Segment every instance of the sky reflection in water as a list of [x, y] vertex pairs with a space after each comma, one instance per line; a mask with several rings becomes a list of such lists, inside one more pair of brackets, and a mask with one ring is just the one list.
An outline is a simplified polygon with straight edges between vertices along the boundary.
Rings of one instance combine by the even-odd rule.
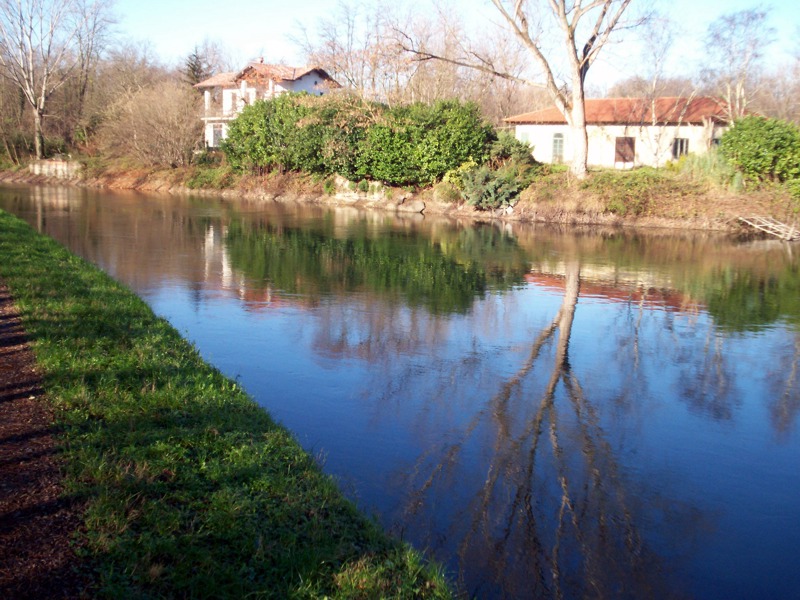
[[736, 245], [718, 237], [565, 232], [546, 228], [457, 226], [431, 218], [398, 220], [383, 214], [278, 205], [236, 207], [210, 200], [98, 194], [73, 189], [5, 189], [0, 206], [22, 216], [129, 285], [196, 344], [206, 358], [240, 383], [340, 479], [343, 489], [393, 531], [444, 561], [469, 593], [482, 597], [695, 597], [699, 598], [800, 597], [794, 559], [800, 555], [800, 425], [800, 274], [797, 260], [784, 245]]

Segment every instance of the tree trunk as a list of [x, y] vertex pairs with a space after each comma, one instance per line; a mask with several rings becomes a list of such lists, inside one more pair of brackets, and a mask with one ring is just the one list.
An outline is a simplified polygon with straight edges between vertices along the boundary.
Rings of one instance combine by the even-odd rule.
[[588, 138], [586, 126], [585, 101], [583, 89], [577, 87], [573, 92], [572, 97], [571, 118], [572, 116], [571, 129], [571, 135], [573, 147], [573, 158], [570, 168], [570, 172], [579, 179], [585, 179], [588, 171]]
[[34, 137], [36, 158], [40, 160], [44, 157], [43, 113], [37, 106], [34, 110]]

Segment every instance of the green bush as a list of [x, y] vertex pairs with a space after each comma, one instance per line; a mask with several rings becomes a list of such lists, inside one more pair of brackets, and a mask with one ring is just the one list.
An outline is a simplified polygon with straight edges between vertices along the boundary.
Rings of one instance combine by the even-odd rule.
[[800, 129], [795, 125], [786, 121], [755, 116], [748, 116], [738, 120], [734, 124], [721, 138], [720, 150], [727, 160], [748, 179], [754, 181], [787, 181], [800, 178]]
[[464, 176], [464, 188], [463, 193], [467, 202], [479, 209], [490, 210], [502, 208], [513, 205], [515, 199], [526, 185], [523, 179], [519, 178], [516, 170], [508, 167], [495, 171], [487, 166], [483, 166], [468, 173]]
[[532, 154], [533, 149], [529, 144], [516, 139], [513, 135], [508, 132], [501, 132], [491, 146], [489, 154], [490, 161], [493, 167], [498, 168], [510, 161], [519, 164], [533, 166], [537, 163]]
[[466, 163], [457, 169], [447, 173], [446, 178], [459, 188], [467, 202], [480, 209], [492, 210], [514, 205], [516, 199], [522, 191], [531, 184], [535, 176], [543, 171], [543, 166], [535, 161], [529, 145], [504, 132], [490, 145], [487, 164], [479, 168], [472, 163]]
[[277, 98], [248, 105], [231, 124], [223, 149], [233, 169], [263, 172], [269, 170], [295, 170], [328, 175], [338, 174], [350, 180], [370, 180], [398, 186], [430, 185], [441, 179], [447, 172], [467, 163], [478, 164], [488, 159], [490, 145], [496, 138], [490, 125], [484, 122], [476, 105], [454, 101], [442, 101], [430, 106], [422, 104], [389, 108], [347, 96], [314, 97], [303, 94], [284, 94]]
[[483, 121], [476, 105], [470, 103], [462, 104], [456, 101], [442, 101], [431, 106], [418, 104], [387, 109], [381, 121], [371, 126], [364, 141], [359, 171], [363, 175], [387, 184], [400, 186], [429, 185], [440, 179], [449, 171], [469, 161], [482, 162], [488, 157], [488, 145], [494, 140], [494, 133], [491, 127]]
[[318, 130], [311, 126], [303, 126], [302, 120], [311, 113], [312, 108], [307, 95], [283, 94], [272, 99], [259, 101], [245, 107], [241, 113], [230, 125], [227, 138], [223, 143], [223, 149], [232, 167], [238, 170], [248, 169], [263, 172], [270, 169], [287, 170], [302, 170], [313, 173], [321, 170], [321, 137]]
[[451, 185], [459, 190], [463, 190], [464, 184], [464, 178], [466, 174], [478, 168], [480, 166], [473, 160], [469, 160], [458, 167], [447, 171], [443, 177], [443, 182]]
[[316, 108], [312, 118], [323, 126], [318, 132], [322, 134], [321, 147], [321, 158], [326, 174], [338, 174], [349, 180], [361, 179], [362, 175], [359, 171], [360, 157], [367, 132], [373, 121], [372, 113], [377, 109], [356, 96], [331, 94], [315, 99]]

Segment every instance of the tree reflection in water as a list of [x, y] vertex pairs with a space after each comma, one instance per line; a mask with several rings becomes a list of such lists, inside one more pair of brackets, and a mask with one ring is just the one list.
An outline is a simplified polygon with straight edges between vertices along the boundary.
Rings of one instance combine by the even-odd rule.
[[[451, 507], [462, 512], [450, 518], [449, 538], [457, 539], [462, 564], [484, 564], [488, 572], [483, 575], [499, 587], [501, 596], [512, 598], [572, 598], [669, 597], [653, 554], [646, 549], [635, 523], [634, 499], [627, 493], [614, 453], [603, 432], [598, 414], [569, 363], [569, 345], [580, 289], [580, 262], [574, 259], [566, 263], [565, 292], [561, 306], [553, 320], [540, 331], [520, 369], [506, 380], [485, 408], [472, 419], [458, 439], [425, 455], [408, 478], [411, 490], [405, 520], [410, 521], [422, 513], [436, 510], [428, 504], [440, 502], [446, 497], [443, 485], [459, 496], [472, 494], [472, 499], [462, 507], [455, 499]], [[466, 492], [459, 471], [470, 458], [463, 455], [468, 436], [486, 435], [487, 420], [493, 424], [492, 452], [480, 488]], [[524, 424], [520, 424], [518, 403], [535, 398]], [[498, 592], [485, 588], [468, 590], [481, 598]], [[552, 358], [549, 376], [541, 367]]]
[[773, 378], [773, 399], [770, 404], [770, 411], [772, 424], [777, 433], [783, 437], [787, 436], [795, 424], [800, 413], [800, 333], [796, 333], [793, 342], [793, 346], [783, 356], [779, 363], [777, 371], [783, 377], [777, 376]]

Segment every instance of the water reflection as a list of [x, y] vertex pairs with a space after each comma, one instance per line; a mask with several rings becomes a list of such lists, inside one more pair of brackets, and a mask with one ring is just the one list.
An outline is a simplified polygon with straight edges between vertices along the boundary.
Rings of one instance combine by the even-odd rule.
[[[570, 343], [580, 290], [580, 261], [572, 259], [563, 264], [564, 276], [559, 285], [551, 274], [547, 282], [563, 289], [563, 299], [553, 319], [531, 338], [529, 348], [516, 371], [497, 381], [494, 394], [468, 422], [423, 453], [407, 474], [397, 473], [407, 494], [404, 521], [416, 529], [433, 533], [423, 538], [428, 546], [447, 545], [455, 548], [462, 562], [483, 573], [477, 578], [474, 570], [467, 580], [484, 582], [468, 589], [478, 598], [500, 594], [507, 598], [669, 597], [656, 555], [648, 549], [635, 522], [641, 500], [627, 490], [628, 485], [596, 409], [570, 362]], [[479, 367], [474, 359], [462, 362], [462, 378]], [[485, 456], [469, 456], [473, 441], [485, 448]], [[446, 498], [453, 500], [449, 510], [442, 515], [436, 505]]]
[[503, 290], [522, 282], [527, 263], [522, 252], [517, 249], [512, 239], [491, 228], [483, 232], [471, 229], [459, 231], [455, 236], [442, 236], [429, 243], [420, 243], [419, 237], [407, 231], [381, 230], [377, 236], [364, 221], [355, 220], [343, 231], [336, 233], [334, 220], [326, 220], [317, 227], [292, 227], [265, 219], [259, 222], [237, 219], [229, 226], [225, 240], [234, 268], [243, 273], [257, 286], [267, 284], [289, 293], [315, 299], [328, 294], [347, 294], [363, 290], [385, 299], [423, 306], [433, 313], [466, 312], [488, 288]]
[[800, 281], [797, 258], [782, 245], [740, 246], [713, 235], [644, 235], [488, 225], [474, 227], [426, 218], [396, 220], [384, 214], [285, 204], [254, 206], [193, 199], [32, 188], [0, 193], [0, 205], [17, 213], [132, 286], [193, 340], [205, 355], [240, 382], [313, 452], [326, 454], [326, 469], [389, 528], [443, 560], [469, 593], [488, 598], [790, 597], [794, 591], [792, 557], [800, 553], [800, 495], [798, 413], [800, 409]]

